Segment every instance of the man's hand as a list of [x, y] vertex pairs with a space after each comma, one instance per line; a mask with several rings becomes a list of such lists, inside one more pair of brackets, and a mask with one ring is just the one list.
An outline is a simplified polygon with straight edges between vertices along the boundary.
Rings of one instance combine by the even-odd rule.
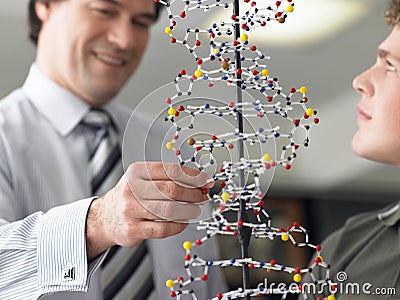
[[115, 187], [103, 196], [93, 201], [89, 210], [87, 218], [86, 231], [88, 259], [92, 259], [113, 245], [119, 245], [125, 247], [133, 247], [145, 239], [154, 238], [163, 238], [177, 234], [186, 228], [188, 220], [198, 217], [201, 211], [199, 205], [207, 201], [207, 197], [202, 190], [211, 188], [213, 184], [210, 180], [210, 176], [203, 172], [175, 164], [158, 162], [137, 162], [130, 166]]

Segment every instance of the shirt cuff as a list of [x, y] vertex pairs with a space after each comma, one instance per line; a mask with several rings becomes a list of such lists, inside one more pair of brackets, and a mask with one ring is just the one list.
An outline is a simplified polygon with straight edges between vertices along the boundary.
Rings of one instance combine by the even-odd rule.
[[89, 280], [94, 271], [98, 268], [106, 253], [102, 255], [88, 265], [86, 246], [86, 218], [91, 203], [95, 197], [91, 197], [66, 205], [53, 208], [43, 215], [38, 237], [38, 252], [37, 256], [38, 262], [38, 283], [42, 288], [44, 293], [50, 293], [64, 291], [80, 291], [87, 292]]

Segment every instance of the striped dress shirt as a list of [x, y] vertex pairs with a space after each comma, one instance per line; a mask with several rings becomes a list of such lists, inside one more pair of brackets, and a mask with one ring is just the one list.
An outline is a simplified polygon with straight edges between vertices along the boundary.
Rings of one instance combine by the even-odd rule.
[[[42, 74], [34, 63], [22, 88], [15, 90], [0, 102], [0, 299], [39, 299], [97, 300], [102, 299], [101, 284], [101, 271], [99, 267], [104, 255], [89, 264], [87, 261], [85, 239], [85, 224], [87, 212], [92, 200], [88, 171], [88, 151], [85, 137], [79, 124], [90, 108], [72, 94], [59, 86]], [[182, 234], [162, 240], [150, 240], [149, 245], [154, 264], [153, 272], [156, 284], [155, 300], [170, 299], [168, 291], [165, 287], [165, 279], [179, 275], [184, 275], [182, 241], [195, 239], [199, 235], [194, 226], [190, 226]], [[122, 108], [115, 103], [110, 103], [103, 108], [109, 112], [119, 129], [119, 139], [121, 140], [129, 115], [126, 108]], [[220, 273], [216, 272], [198, 291], [199, 299], [205, 299], [224, 288], [224, 283]], [[216, 242], [210, 242], [200, 255], [213, 259], [218, 256]]]

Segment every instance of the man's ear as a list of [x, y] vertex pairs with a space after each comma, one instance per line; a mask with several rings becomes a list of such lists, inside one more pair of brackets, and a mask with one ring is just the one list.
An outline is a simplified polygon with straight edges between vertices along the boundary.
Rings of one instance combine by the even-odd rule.
[[35, 8], [36, 14], [40, 20], [41, 21], [43, 22], [47, 20], [49, 16], [50, 12], [50, 7], [49, 3], [45, 3], [41, 1], [37, 1], [35, 4]]

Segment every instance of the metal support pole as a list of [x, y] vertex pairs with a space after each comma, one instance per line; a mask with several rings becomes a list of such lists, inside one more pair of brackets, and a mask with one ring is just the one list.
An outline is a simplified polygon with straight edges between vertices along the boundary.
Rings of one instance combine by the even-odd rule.
[[[251, 228], [245, 226], [241, 226], [238, 230], [238, 235], [239, 241], [241, 248], [241, 255], [242, 259], [248, 258], [248, 249], [250, 241], [251, 233]], [[236, 74], [237, 83], [236, 88], [236, 103], [242, 103], [242, 91], [241, 74], [237, 70], [241, 69], [241, 56], [240, 51], [235, 52]], [[241, 220], [245, 223], [249, 221], [246, 209], [246, 203], [245, 199], [239, 199], [240, 203], [240, 206], [238, 214], [238, 220]], [[243, 264], [242, 268], [243, 280], [243, 289], [245, 290], [249, 288], [249, 268], [247, 264]], [[237, 126], [239, 133], [243, 133], [243, 120], [242, 109], [238, 109], [236, 117], [237, 121]], [[245, 175], [243, 169], [239, 169], [239, 175], [238, 180], [240, 188], [246, 186], [245, 179]], [[242, 139], [238, 139], [238, 149], [239, 159], [242, 159], [244, 156], [244, 144]], [[240, 24], [236, 18], [234, 26], [234, 37], [237, 41], [240, 37]], [[234, 4], [233, 13], [238, 18], [240, 14], [239, 0], [234, 0]], [[246, 300], [250, 300], [250, 296], [248, 295]]]

